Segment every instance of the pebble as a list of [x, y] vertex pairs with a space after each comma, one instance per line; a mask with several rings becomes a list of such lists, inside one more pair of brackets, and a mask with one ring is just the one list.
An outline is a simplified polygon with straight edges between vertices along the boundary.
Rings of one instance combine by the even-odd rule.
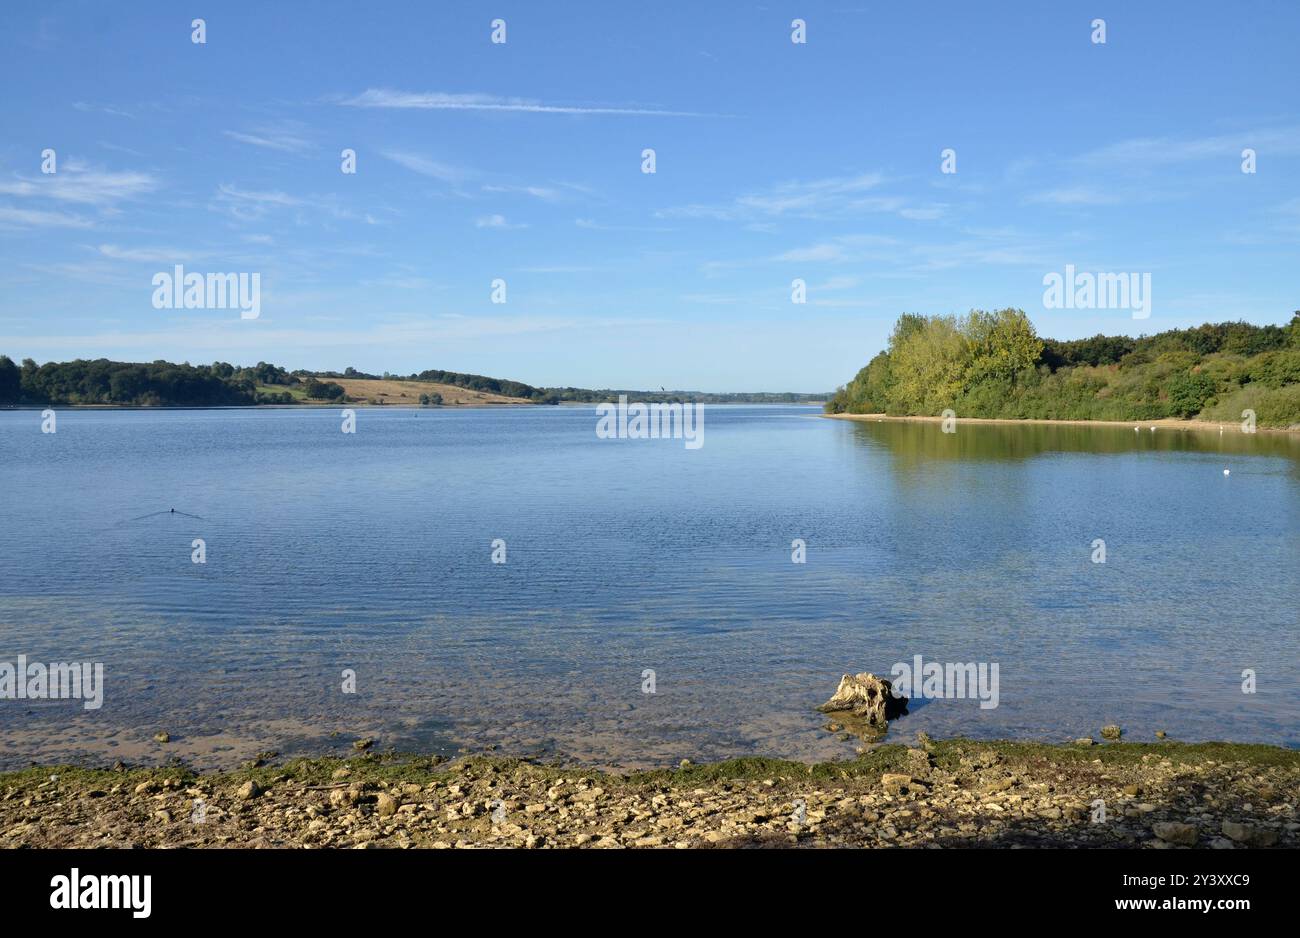
[[[1178, 763], [1150, 752], [1131, 762], [1072, 755], [1068, 748], [1045, 746], [1032, 757], [986, 744], [929, 743], [934, 752], [885, 746], [865, 766], [846, 761], [813, 775], [797, 764], [773, 769], [769, 778], [660, 775], [639, 779], [480, 758], [446, 767], [426, 760], [391, 767], [369, 760], [321, 765], [317, 772], [349, 781], [332, 788], [285, 766], [264, 790], [252, 779], [236, 790], [238, 809], [228, 810], [234, 787], [226, 788], [219, 776], [129, 770], [108, 793], [67, 774], [53, 791], [44, 773], [26, 786], [0, 777], [0, 847], [70, 847], [128, 843], [154, 848], [196, 843], [202, 846], [435, 847], [459, 846], [625, 848], [792, 846], [1065, 846], [1224, 849], [1300, 845], [1300, 761], [1255, 761], [1248, 752], [1205, 758], [1191, 749]], [[192, 800], [202, 798], [209, 806], [206, 824], [188, 824]], [[1107, 802], [1107, 822], [1088, 824], [1092, 801]], [[489, 824], [487, 815], [504, 802], [506, 817]], [[79, 813], [78, 824], [63, 823], [70, 809]]]
[[1152, 831], [1160, 840], [1170, 844], [1186, 846], [1195, 846], [1198, 840], [1198, 830], [1195, 825], [1181, 822], [1171, 822], [1158, 822], [1152, 825]]

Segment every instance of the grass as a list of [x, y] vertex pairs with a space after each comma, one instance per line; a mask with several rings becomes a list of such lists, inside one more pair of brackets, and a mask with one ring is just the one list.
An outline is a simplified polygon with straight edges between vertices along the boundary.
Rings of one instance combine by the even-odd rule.
[[[761, 757], [749, 757], [677, 768], [638, 771], [622, 776], [584, 767], [534, 763], [512, 758], [473, 756], [446, 763], [439, 758], [396, 753], [368, 754], [352, 758], [293, 759], [286, 762], [217, 773], [204, 773], [202, 777], [235, 787], [250, 779], [265, 787], [287, 781], [302, 786], [331, 785], [335, 769], [346, 766], [350, 771], [346, 782], [429, 783], [453, 778], [463, 772], [507, 774], [526, 766], [533, 777], [542, 780], [570, 779], [584, 776], [608, 784], [647, 787], [697, 788], [730, 783], [762, 781], [874, 779], [887, 772], [908, 770], [908, 746], [893, 744], [881, 746], [853, 760], [812, 764]], [[1214, 742], [1105, 743], [1093, 746], [1012, 741], [984, 741], [958, 738], [933, 742], [929, 749], [937, 767], [951, 771], [959, 767], [963, 758], [986, 752], [996, 753], [1007, 766], [1046, 762], [1065, 768], [1100, 762], [1103, 766], [1130, 766], [1151, 755], [1177, 764], [1242, 763], [1258, 768], [1300, 768], [1300, 752], [1269, 745]], [[104, 789], [117, 785], [172, 779], [190, 785], [201, 775], [186, 766], [138, 768], [124, 772], [71, 766], [50, 766], [0, 773], [0, 789], [33, 790], [49, 782], [50, 775], [57, 775], [61, 784], [83, 790]]]

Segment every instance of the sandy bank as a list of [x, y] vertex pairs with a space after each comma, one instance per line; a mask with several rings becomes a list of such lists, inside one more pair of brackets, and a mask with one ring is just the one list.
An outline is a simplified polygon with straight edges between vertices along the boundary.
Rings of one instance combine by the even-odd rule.
[[[957, 417], [958, 424], [1022, 425], [1031, 424], [1070, 426], [1106, 426], [1131, 428], [1136, 426], [1147, 432], [1151, 426], [1184, 431], [1242, 433], [1239, 422], [1226, 423], [1168, 418], [1138, 421], [1066, 420], [979, 418]], [[892, 416], [884, 414], [821, 414], [826, 418], [870, 422], [915, 422], [938, 423], [945, 418], [938, 416]], [[1280, 428], [1259, 427], [1256, 432], [1262, 434], [1300, 434], [1300, 427]]]

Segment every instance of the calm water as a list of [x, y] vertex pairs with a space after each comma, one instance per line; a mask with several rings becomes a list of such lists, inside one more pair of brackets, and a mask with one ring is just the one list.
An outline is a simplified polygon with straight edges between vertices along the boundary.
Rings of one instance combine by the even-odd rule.
[[[1133, 738], [1228, 739], [1300, 745], [1300, 439], [1278, 436], [1071, 427], [963, 425], [947, 436], [935, 425], [821, 420], [810, 407], [708, 407], [703, 449], [688, 452], [680, 441], [598, 440], [594, 409], [359, 410], [356, 435], [341, 434], [338, 410], [60, 411], [57, 434], [41, 434], [38, 412], [0, 412], [0, 661], [101, 661], [107, 670], [104, 707], [86, 712], [78, 702], [0, 700], [0, 766], [67, 757], [232, 764], [259, 751], [343, 753], [360, 734], [397, 749], [481, 747], [627, 766], [760, 753], [803, 758], [850, 756], [855, 746], [819, 729], [826, 719], [815, 712], [845, 670], [887, 673], [895, 661], [998, 662], [1001, 705], [986, 711], [974, 700], [929, 700], [892, 725], [891, 733], [1068, 739], [1119, 721]], [[1241, 693], [1242, 669], [1258, 670], [1258, 693]], [[791, 539], [807, 541], [807, 563], [791, 563]], [[191, 563], [192, 539], [206, 540], [207, 564]], [[1106, 539], [1107, 563], [1091, 563], [1093, 539]], [[506, 540], [507, 563], [491, 563], [493, 539]], [[642, 670], [655, 670], [656, 694], [642, 694]], [[356, 694], [342, 693], [343, 669], [356, 671]]]

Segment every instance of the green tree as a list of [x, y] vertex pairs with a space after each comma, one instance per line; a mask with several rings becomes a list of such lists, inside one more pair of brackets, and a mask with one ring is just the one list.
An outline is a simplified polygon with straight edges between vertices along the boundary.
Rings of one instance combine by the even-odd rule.
[[0, 355], [0, 404], [10, 404], [19, 402], [21, 394], [21, 374], [18, 367], [8, 356]]
[[928, 319], [920, 317], [904, 317], [896, 327], [889, 351], [892, 375], [895, 383], [891, 397], [894, 409], [908, 414], [935, 414], [953, 406], [962, 392], [969, 356], [966, 342], [954, 316], [935, 316]]
[[976, 310], [971, 311], [962, 324], [962, 331], [966, 339], [971, 358], [967, 374], [967, 384], [975, 384], [990, 378], [1006, 382], [1015, 382], [1019, 376], [1031, 374], [1043, 351], [1043, 344], [1024, 311], [1009, 308], [993, 313]]
[[1212, 378], [1200, 372], [1188, 372], [1177, 375], [1168, 385], [1168, 396], [1171, 413], [1176, 417], [1188, 418], [1200, 413], [1217, 389]]

